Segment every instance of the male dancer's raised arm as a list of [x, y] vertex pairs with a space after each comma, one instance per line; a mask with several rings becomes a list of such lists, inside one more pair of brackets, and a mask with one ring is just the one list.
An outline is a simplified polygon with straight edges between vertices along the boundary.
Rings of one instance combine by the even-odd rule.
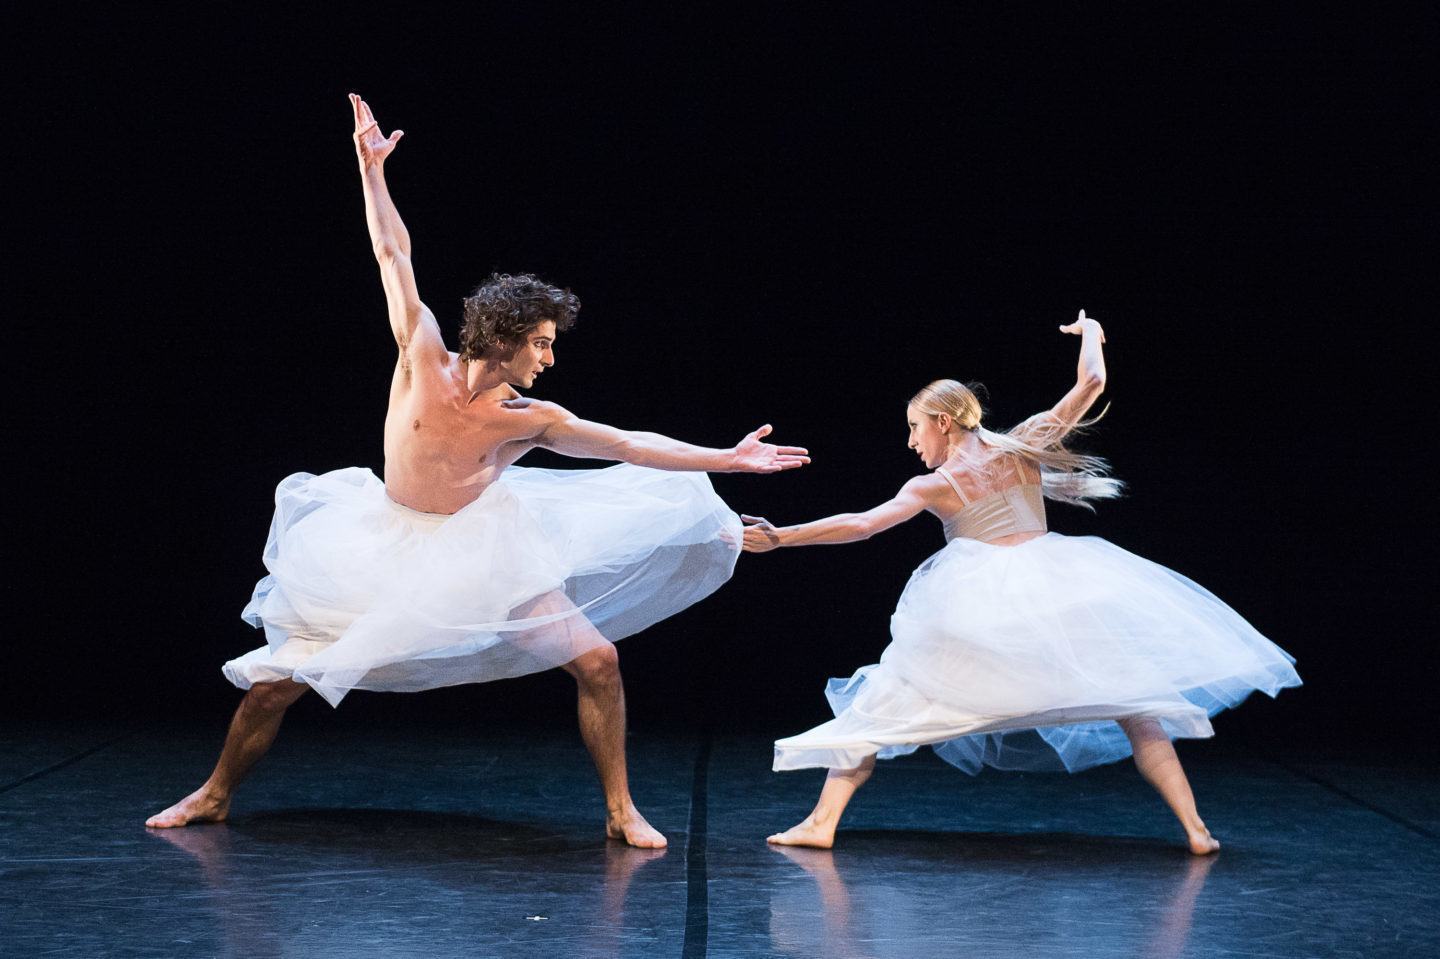
[[448, 355], [436, 318], [419, 297], [412, 265], [410, 236], [390, 196], [384, 173], [384, 162], [404, 134], [398, 128], [388, 137], [383, 136], [369, 106], [358, 95], [350, 94], [355, 124], [354, 138], [362, 181], [367, 224], [385, 292], [390, 322], [400, 353], [400, 367], [407, 375], [416, 359], [445, 363]]

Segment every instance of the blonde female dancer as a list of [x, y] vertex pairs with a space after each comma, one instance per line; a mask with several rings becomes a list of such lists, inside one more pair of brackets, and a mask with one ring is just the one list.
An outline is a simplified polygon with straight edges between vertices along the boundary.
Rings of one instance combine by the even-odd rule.
[[934, 472], [909, 480], [892, 500], [864, 513], [838, 515], [796, 526], [776, 527], [762, 518], [745, 517], [745, 551], [860, 541], [929, 510], [943, 521], [947, 545], [915, 570], [892, 617], [892, 640], [878, 664], [864, 667], [847, 680], [831, 680], [827, 693], [836, 718], [776, 744], [774, 770], [821, 767], [830, 769], [815, 810], [798, 825], [768, 838], [771, 843], [829, 848], [846, 804], [882, 760], [931, 745], [942, 758], [974, 775], [984, 764], [1006, 769], [1084, 769], [1133, 755], [1141, 774], [1157, 789], [1184, 827], [1192, 853], [1206, 854], [1220, 847], [1201, 820], [1171, 738], [1212, 736], [1211, 716], [1258, 689], [1271, 695], [1300, 683], [1289, 656], [1208, 591], [1180, 575], [1095, 537], [1070, 537], [1047, 531], [1043, 497], [1084, 506], [1120, 492], [1103, 459], [1071, 452], [1064, 445], [1104, 389], [1103, 329], [1082, 310], [1077, 321], [1059, 329], [1082, 337], [1077, 383], [1054, 407], [1001, 434], [981, 426], [981, 407], [972, 390], [952, 380], [939, 380], [921, 390], [908, 405], [909, 445]]

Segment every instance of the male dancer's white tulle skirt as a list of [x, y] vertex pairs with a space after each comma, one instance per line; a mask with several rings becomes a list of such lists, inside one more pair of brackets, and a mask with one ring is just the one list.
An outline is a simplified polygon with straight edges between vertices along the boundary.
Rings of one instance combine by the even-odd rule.
[[624, 464], [596, 471], [510, 468], [476, 500], [453, 515], [421, 513], [394, 503], [375, 474], [357, 467], [319, 475], [296, 474], [281, 482], [264, 558], [268, 572], [241, 616], [266, 632], [267, 645], [225, 664], [224, 675], [241, 689], [263, 681], [290, 679], [307, 683], [334, 705], [351, 689], [411, 691], [512, 677], [553, 668], [674, 614], [713, 592], [732, 575], [741, 537], [740, 521], [715, 494], [705, 473], [664, 472]]
[[1049, 533], [1016, 547], [994, 546], [970, 539], [954, 539], [913, 573], [892, 618], [892, 640], [877, 665], [865, 666], [848, 679], [832, 679], [826, 692], [836, 718], [807, 732], [776, 742], [775, 770], [812, 767], [853, 768], [869, 755], [890, 758], [929, 744], [946, 760], [973, 775], [985, 764], [1006, 769], [1082, 769], [1130, 756], [1130, 745], [1116, 718], [1155, 717], [1171, 737], [1212, 736], [1209, 717], [1258, 690], [1273, 696], [1282, 688], [1301, 684], [1288, 655], [1207, 590], [1182, 576], [1100, 539]]

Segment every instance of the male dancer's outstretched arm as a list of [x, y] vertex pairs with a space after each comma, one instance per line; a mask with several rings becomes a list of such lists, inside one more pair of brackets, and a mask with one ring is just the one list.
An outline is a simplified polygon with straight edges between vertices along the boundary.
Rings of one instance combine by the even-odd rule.
[[572, 457], [619, 461], [663, 470], [682, 471], [771, 473], [796, 468], [811, 462], [806, 448], [792, 446], [775, 446], [761, 441], [773, 431], [768, 423], [751, 432], [735, 447], [727, 449], [700, 447], [653, 432], [625, 430], [580, 418], [557, 404], [524, 398], [504, 402], [504, 408], [517, 413], [517, 426], [533, 444]]

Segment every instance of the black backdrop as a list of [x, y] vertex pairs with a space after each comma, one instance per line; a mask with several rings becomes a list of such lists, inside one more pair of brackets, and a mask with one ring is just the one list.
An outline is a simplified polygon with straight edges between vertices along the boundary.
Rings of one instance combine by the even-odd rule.
[[[531, 4], [424, 18], [412, 11], [98, 13], [22, 15], [10, 23], [8, 234], [11, 267], [8, 457], [5, 714], [116, 718], [170, 715], [215, 721], [236, 701], [217, 666], [261, 639], [236, 618], [257, 575], [275, 482], [292, 471], [381, 464], [381, 427], [393, 351], [364, 225], [345, 92], [365, 94], [385, 128], [407, 130], [387, 173], [412, 235], [421, 290], [452, 338], [461, 297], [490, 270], [532, 270], [578, 291], [585, 308], [536, 392], [592, 418], [723, 446], [764, 421], [813, 452], [814, 466], [778, 477], [716, 476], [714, 485], [735, 508], [789, 522], [874, 505], [920, 468], [904, 445], [903, 403], [924, 382], [946, 375], [988, 384], [991, 423], [1006, 425], [1052, 402], [1070, 385], [1078, 341], [1055, 332], [1081, 306], [1107, 325], [1111, 412], [1087, 445], [1110, 458], [1132, 492], [1092, 516], [1057, 506], [1051, 520], [1062, 533], [1095, 532], [1205, 583], [1296, 656], [1307, 685], [1225, 719], [1221, 732], [1270, 742], [1407, 741], [1433, 732], [1434, 622], [1421, 452], [1434, 444], [1429, 298], [1421, 297], [1434, 129], [1423, 69], [1436, 20], [1189, 5], [968, 6], [875, 3], [673, 10], [620, 17]], [[634, 723], [794, 731], [824, 717], [822, 681], [874, 660], [886, 641], [888, 614], [911, 569], [941, 544], [939, 526], [924, 518], [861, 545], [742, 558], [734, 580], [709, 601], [621, 645]], [[407, 697], [356, 694], [340, 710], [385, 721], [569, 723], [568, 681], [557, 675]]]

